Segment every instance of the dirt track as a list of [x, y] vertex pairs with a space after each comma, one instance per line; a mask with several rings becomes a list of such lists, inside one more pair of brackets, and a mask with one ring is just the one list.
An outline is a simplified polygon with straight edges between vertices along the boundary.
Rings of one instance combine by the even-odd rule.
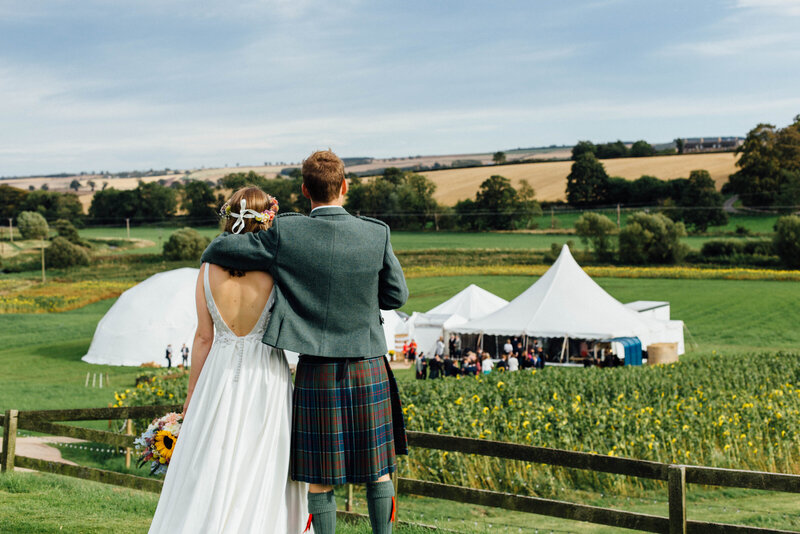
[[[16, 441], [16, 455], [72, 465], [78, 465], [73, 462], [63, 459], [60, 451], [56, 446], [48, 444], [47, 442], [71, 443], [82, 443], [85, 441], [67, 437], [49, 437], [45, 438], [35, 437], [18, 437]], [[2, 444], [2, 438], [0, 438], [0, 444]]]

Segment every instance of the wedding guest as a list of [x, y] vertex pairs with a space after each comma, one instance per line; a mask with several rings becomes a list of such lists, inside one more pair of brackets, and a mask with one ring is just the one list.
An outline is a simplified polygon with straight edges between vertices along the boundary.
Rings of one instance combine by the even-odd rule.
[[402, 348], [404, 360], [409, 360], [409, 356], [410, 346], [407, 340], [403, 345], [403, 348]]
[[455, 334], [451, 333], [449, 337], [448, 344], [448, 354], [452, 357], [456, 356], [455, 355]]
[[463, 373], [466, 375], [477, 375], [479, 371], [479, 364], [477, 354], [472, 351], [468, 352], [464, 362], [463, 363]]
[[168, 344], [167, 349], [166, 347], [166, 352], [165, 356], [167, 360], [167, 368], [171, 368], [172, 362], [172, 358], [173, 350], [171, 344]]
[[535, 355], [534, 363], [533, 367], [536, 369], [543, 369], [545, 365], [543, 348], [539, 347], [538, 351]]
[[456, 334], [455, 336], [454, 343], [454, 354], [453, 354], [455, 357], [460, 358], [462, 354], [462, 344], [460, 336]]
[[415, 340], [412, 339], [409, 345], [409, 359], [415, 360], [414, 359], [416, 358], [417, 350], [418, 346]]
[[508, 361], [509, 355], [508, 353], [504, 353], [503, 355], [502, 353], [500, 360], [497, 362], [496, 367], [498, 371], [507, 371], [508, 369]]
[[443, 361], [439, 354], [435, 354], [433, 359], [429, 363], [429, 379], [437, 379], [442, 377], [443, 365]]
[[445, 356], [443, 364], [444, 372], [444, 377], [456, 376], [460, 371], [455, 365], [452, 358], [448, 356]]
[[188, 367], [188, 361], [190, 352], [188, 347], [187, 347], [185, 343], [184, 342], [181, 349], [182, 363], [184, 367]]
[[422, 380], [427, 379], [427, 363], [425, 360], [423, 351], [419, 353], [419, 354], [415, 356], [415, 362], [416, 378]]
[[443, 337], [439, 337], [439, 338], [436, 343], [435, 351], [434, 355], [436, 356], [443, 357], [445, 349], [445, 345], [444, 342]]
[[518, 371], [520, 366], [519, 361], [516, 355], [512, 354], [511, 354], [507, 360], [508, 370], [509, 371], [511, 372]]
[[494, 365], [488, 353], [484, 353], [482, 362], [481, 367], [483, 374], [488, 374], [492, 372]]
[[503, 346], [503, 351], [506, 353], [510, 353], [513, 351], [513, 347], [514, 347], [512, 344], [511, 339], [507, 339], [504, 345]]

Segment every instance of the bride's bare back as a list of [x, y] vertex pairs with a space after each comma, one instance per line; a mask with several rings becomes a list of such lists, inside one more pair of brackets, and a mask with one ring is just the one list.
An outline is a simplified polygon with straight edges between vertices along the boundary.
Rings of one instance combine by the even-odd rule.
[[205, 264], [209, 271], [209, 283], [214, 301], [223, 320], [235, 335], [242, 336], [249, 334], [259, 319], [273, 288], [273, 277], [267, 273], [260, 271], [251, 271], [245, 272], [244, 276], [232, 276], [229, 271], [219, 266], [211, 264]]

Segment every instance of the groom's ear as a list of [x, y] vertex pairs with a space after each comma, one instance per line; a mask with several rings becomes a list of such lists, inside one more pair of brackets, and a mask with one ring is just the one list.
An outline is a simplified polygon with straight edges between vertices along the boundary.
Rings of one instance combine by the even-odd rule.
[[301, 190], [304, 197], [310, 200], [311, 200], [311, 197], [309, 192], [305, 184], [301, 184]]
[[348, 190], [348, 184], [346, 179], [345, 178], [342, 182], [341, 190], [340, 192], [340, 196], [343, 197], [345, 196]]

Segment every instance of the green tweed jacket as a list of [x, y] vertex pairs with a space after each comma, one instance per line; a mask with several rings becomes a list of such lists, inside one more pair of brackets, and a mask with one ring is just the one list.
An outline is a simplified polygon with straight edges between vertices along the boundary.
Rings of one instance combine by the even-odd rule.
[[310, 216], [288, 213], [277, 216], [269, 230], [238, 235], [225, 233], [215, 239], [203, 253], [201, 261], [243, 270], [260, 270], [269, 272], [274, 278], [275, 300], [263, 340], [268, 345], [304, 354], [325, 357], [368, 357], [384, 355], [387, 351], [380, 310], [400, 308], [408, 299], [408, 291], [402, 269], [391, 247], [389, 227], [381, 221], [351, 215], [342, 207], [321, 207]]

